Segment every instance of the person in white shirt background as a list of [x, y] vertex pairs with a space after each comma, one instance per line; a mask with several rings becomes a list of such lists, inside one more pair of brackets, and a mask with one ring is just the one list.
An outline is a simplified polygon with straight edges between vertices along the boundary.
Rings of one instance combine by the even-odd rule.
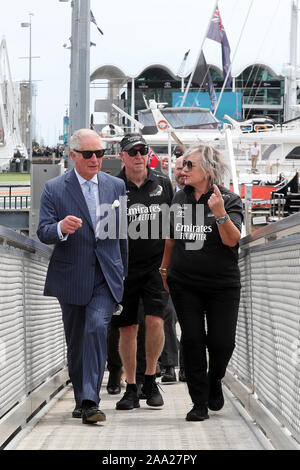
[[257, 173], [258, 171], [256, 167], [259, 154], [259, 148], [257, 142], [254, 142], [250, 149], [251, 163], [251, 169], [253, 173]]

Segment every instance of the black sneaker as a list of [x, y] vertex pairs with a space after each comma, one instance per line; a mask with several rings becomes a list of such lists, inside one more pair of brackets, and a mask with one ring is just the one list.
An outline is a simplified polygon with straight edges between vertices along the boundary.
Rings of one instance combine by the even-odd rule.
[[194, 405], [192, 409], [186, 416], [186, 420], [189, 421], [202, 421], [209, 418], [207, 406], [205, 405]]
[[172, 382], [176, 382], [177, 380], [176, 374], [175, 370], [173, 366], [167, 366], [161, 378], [161, 382], [165, 383]]
[[121, 410], [129, 410], [140, 407], [139, 400], [137, 393], [137, 388], [136, 384], [127, 384], [126, 391], [123, 396], [121, 400], [116, 403], [116, 409]]
[[145, 375], [145, 382], [142, 388], [142, 392], [146, 395], [147, 400], [146, 401], [147, 405], [155, 407], [160, 406], [162, 406], [164, 403], [163, 399], [159, 391], [158, 386], [155, 380], [156, 375], [148, 375], [150, 376]]
[[210, 383], [209, 393], [208, 404], [209, 409], [213, 411], [218, 411], [223, 408], [224, 404], [224, 398], [222, 390], [222, 384], [221, 380], [212, 380]]

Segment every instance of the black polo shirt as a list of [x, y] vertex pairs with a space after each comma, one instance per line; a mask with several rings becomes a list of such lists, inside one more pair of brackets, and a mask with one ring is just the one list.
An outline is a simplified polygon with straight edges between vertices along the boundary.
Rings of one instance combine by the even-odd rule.
[[148, 175], [140, 187], [126, 178], [125, 169], [120, 172], [118, 176], [124, 180], [126, 186], [127, 204], [128, 228], [129, 256], [129, 264], [128, 273], [129, 277], [150, 271], [159, 267], [163, 256], [165, 239], [164, 235], [163, 224], [167, 224], [168, 220], [168, 214], [164, 212], [163, 206], [167, 207], [170, 206], [173, 196], [173, 188], [170, 179], [158, 171], [148, 168]]
[[[177, 192], [172, 202], [172, 207], [177, 209], [171, 215], [171, 238], [175, 238], [169, 277], [182, 283], [203, 287], [209, 289], [240, 286], [240, 276], [238, 264], [238, 244], [234, 247], [223, 245], [214, 216], [207, 203], [212, 193], [213, 189], [202, 195], [197, 202], [194, 196], [192, 187], [187, 186], [182, 190]], [[225, 210], [236, 227], [241, 231], [243, 218], [243, 208], [241, 198], [236, 194], [226, 188], [219, 186], [224, 202]], [[198, 205], [198, 212], [195, 211]]]

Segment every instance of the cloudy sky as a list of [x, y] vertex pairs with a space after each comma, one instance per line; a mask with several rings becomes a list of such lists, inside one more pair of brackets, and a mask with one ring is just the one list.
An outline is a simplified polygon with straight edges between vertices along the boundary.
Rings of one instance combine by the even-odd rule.
[[[190, 49], [187, 71], [191, 70], [194, 65], [206, 32], [210, 16], [215, 4], [215, 0], [107, 0], [91, 0], [91, 8], [99, 26], [105, 35], [101, 36], [95, 25], [91, 23], [91, 41], [97, 45], [91, 48], [91, 72], [99, 66], [106, 64], [117, 65], [129, 75], [135, 75], [146, 66], [155, 63], [164, 63], [176, 73], [186, 51]], [[6, 38], [12, 75], [14, 80], [28, 80], [29, 60], [21, 57], [29, 56], [29, 29], [19, 27], [22, 22], [29, 21], [29, 13], [33, 12], [32, 21], [32, 56], [40, 57], [32, 59], [32, 79], [37, 83], [37, 133], [49, 145], [55, 144], [58, 136], [62, 131], [62, 121], [69, 102], [69, 74], [70, 50], [62, 46], [67, 43], [71, 33], [71, 8], [70, 3], [53, 0], [0, 0], [1, 9], [0, 22], [0, 38]], [[282, 73], [284, 64], [289, 61], [290, 9], [292, 0], [219, 0], [219, 7], [223, 23], [230, 43], [233, 62], [233, 75], [237, 74], [246, 66], [255, 62], [268, 63], [278, 74]], [[204, 47], [207, 62], [221, 66], [221, 53], [215, 42], [206, 39]], [[92, 91], [92, 101], [97, 93], [99, 98], [104, 98], [105, 90]]]

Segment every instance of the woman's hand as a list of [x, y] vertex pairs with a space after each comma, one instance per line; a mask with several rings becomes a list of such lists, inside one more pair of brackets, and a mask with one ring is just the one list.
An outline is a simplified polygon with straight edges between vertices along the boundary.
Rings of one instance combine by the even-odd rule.
[[209, 208], [210, 208], [216, 218], [222, 217], [226, 215], [226, 212], [224, 206], [224, 201], [221, 193], [218, 187], [214, 184], [213, 186], [214, 190], [208, 201]]
[[[241, 236], [239, 231], [237, 227], [233, 223], [229, 217], [228, 220], [222, 225], [217, 225], [219, 232], [220, 236], [223, 244], [228, 246], [233, 247], [239, 242]], [[216, 219], [217, 219], [226, 215], [226, 211], [224, 207], [224, 201], [220, 191], [218, 187], [214, 184], [213, 186], [214, 190], [213, 194], [209, 197], [208, 204]]]
[[163, 258], [161, 264], [161, 268], [160, 266], [159, 271], [161, 275], [163, 283], [164, 288], [169, 294], [169, 288], [167, 283], [167, 279], [170, 263], [171, 265], [171, 260], [173, 248], [175, 240], [173, 239], [166, 238], [165, 242], [165, 246]]

